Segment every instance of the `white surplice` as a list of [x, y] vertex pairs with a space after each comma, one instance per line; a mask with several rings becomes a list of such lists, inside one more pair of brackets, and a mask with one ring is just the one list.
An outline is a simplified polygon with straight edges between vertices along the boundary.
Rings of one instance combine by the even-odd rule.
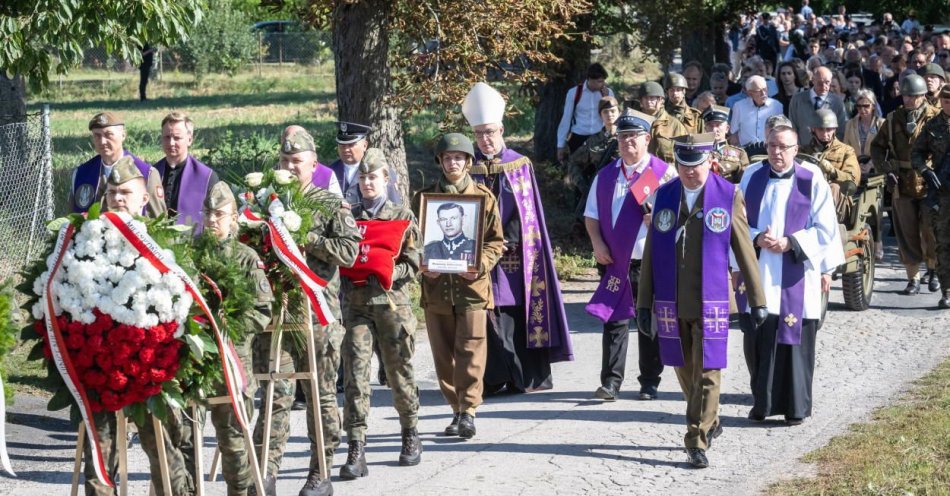
[[[812, 171], [811, 206], [804, 229], [790, 233], [785, 232], [786, 209], [791, 190], [796, 181], [794, 177], [786, 179], [768, 179], [761, 201], [757, 225], [750, 224], [750, 235], [753, 240], [768, 227], [773, 237], [787, 236], [795, 239], [805, 256], [804, 304], [803, 317], [807, 319], [819, 319], [821, 314], [821, 274], [832, 273], [845, 259], [836, 213], [829, 186], [820, 169], [806, 162], [795, 165]], [[780, 315], [783, 255], [761, 248], [759, 258], [759, 268], [769, 314]], [[743, 174], [740, 187], [745, 198], [749, 198], [749, 182], [753, 175], [763, 167], [770, 167], [766, 162], [760, 162], [750, 166]]]

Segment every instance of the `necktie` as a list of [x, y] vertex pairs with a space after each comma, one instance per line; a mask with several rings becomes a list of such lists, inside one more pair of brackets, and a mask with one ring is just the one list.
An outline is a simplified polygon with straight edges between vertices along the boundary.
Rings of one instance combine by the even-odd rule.
[[821, 108], [822, 102], [822, 98], [819, 96], [815, 96], [814, 100], [815, 100], [814, 108], [817, 110]]

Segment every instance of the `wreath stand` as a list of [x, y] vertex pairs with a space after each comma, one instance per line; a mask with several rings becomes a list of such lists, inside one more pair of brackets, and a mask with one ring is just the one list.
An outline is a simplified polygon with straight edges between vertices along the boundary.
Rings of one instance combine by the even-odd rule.
[[[305, 297], [306, 306], [305, 308], [306, 316], [304, 324], [291, 326], [284, 325], [287, 306], [285, 302], [281, 309], [276, 326], [268, 326], [264, 331], [272, 333], [269, 362], [269, 372], [254, 374], [257, 379], [268, 380], [264, 403], [262, 446], [259, 472], [262, 476], [267, 471], [267, 455], [269, 451], [269, 441], [273, 411], [274, 389], [274, 380], [283, 379], [302, 379], [308, 381], [311, 392], [311, 408], [315, 408], [314, 427], [318, 451], [318, 461], [321, 477], [327, 479], [329, 475], [325, 454], [325, 447], [322, 426], [322, 416], [320, 410], [319, 373], [317, 369], [316, 351], [314, 345], [314, 330], [311, 301]], [[280, 357], [282, 349], [282, 339], [284, 332], [306, 332], [308, 372], [280, 372]], [[216, 479], [220, 456], [220, 452], [216, 449], [213, 457], [209, 478], [210, 482]], [[259, 489], [259, 494], [264, 494], [263, 490]]]

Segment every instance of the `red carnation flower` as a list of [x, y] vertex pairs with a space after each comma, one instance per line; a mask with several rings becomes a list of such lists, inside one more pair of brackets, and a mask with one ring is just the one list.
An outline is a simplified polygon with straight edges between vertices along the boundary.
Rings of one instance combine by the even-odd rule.
[[155, 347], [144, 347], [138, 352], [139, 359], [142, 363], [147, 365], [153, 363], [155, 359], [156, 351]]
[[102, 346], [104, 341], [101, 335], [96, 335], [92, 336], [88, 336], [86, 339], [86, 351], [89, 352], [94, 353], [100, 350]]
[[106, 381], [106, 376], [99, 372], [95, 370], [89, 370], [84, 374], [82, 378], [82, 382], [88, 386], [93, 388], [97, 388], [103, 386]]
[[75, 358], [74, 362], [77, 367], [84, 369], [88, 369], [94, 364], [96, 355], [92, 353], [87, 353], [78, 354]]
[[95, 362], [98, 367], [102, 370], [111, 370], [113, 367], [113, 355], [106, 353], [100, 353], [95, 355]]
[[34, 331], [40, 336], [45, 338], [47, 334], [47, 328], [46, 330], [45, 320], [41, 319], [34, 322]]
[[109, 388], [115, 391], [121, 391], [125, 389], [128, 383], [128, 377], [118, 370], [113, 369], [109, 372], [108, 377], [108, 384]]
[[142, 370], [141, 364], [137, 361], [127, 361], [123, 367], [123, 370], [129, 375], [134, 377], [140, 374]]
[[85, 339], [81, 331], [76, 333], [71, 333], [66, 339], [66, 345], [68, 349], [73, 350], [78, 350], [82, 349], [85, 344]]
[[120, 397], [114, 393], [110, 391], [105, 391], [100, 394], [102, 404], [105, 409], [111, 411], [116, 411], [124, 405], [121, 404]]
[[146, 335], [144, 329], [137, 327], [132, 327], [127, 327], [128, 331], [128, 335], [127, 340], [134, 344], [141, 344], [145, 339]]
[[77, 321], [69, 322], [66, 327], [68, 333], [73, 334], [79, 333], [80, 334], [84, 332], [84, 327], [82, 323]]

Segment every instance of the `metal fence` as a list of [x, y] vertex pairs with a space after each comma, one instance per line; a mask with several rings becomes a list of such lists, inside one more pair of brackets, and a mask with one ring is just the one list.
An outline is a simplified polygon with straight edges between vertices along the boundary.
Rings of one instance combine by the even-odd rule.
[[0, 279], [12, 276], [34, 257], [39, 256], [47, 235], [45, 224], [53, 215], [51, 134], [48, 105], [44, 106], [41, 112], [10, 120], [17, 121], [0, 126], [0, 214]]

